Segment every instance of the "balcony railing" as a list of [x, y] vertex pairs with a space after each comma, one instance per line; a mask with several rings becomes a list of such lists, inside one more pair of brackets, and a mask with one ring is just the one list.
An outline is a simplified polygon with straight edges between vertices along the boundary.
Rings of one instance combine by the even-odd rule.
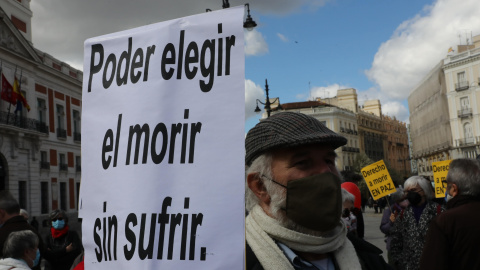
[[29, 118], [18, 116], [16, 114], [12, 113], [4, 112], [0, 112], [0, 124], [4, 124], [13, 126], [21, 128], [40, 132], [49, 134], [48, 133], [48, 126], [47, 126], [43, 123], [37, 120]]
[[471, 117], [472, 115], [472, 109], [470, 108], [462, 108], [464, 109], [458, 110], [458, 118], [460, 118]]
[[68, 171], [68, 166], [69, 165], [60, 163], [59, 166], [59, 170], [62, 171]]
[[360, 149], [358, 148], [346, 146], [343, 146], [342, 149], [342, 151], [349, 152], [359, 153], [360, 151]]
[[81, 133], [75, 132], [73, 134], [74, 141], [76, 141], [80, 142], [81, 140]]
[[464, 146], [471, 145], [475, 144], [475, 139], [474, 137], [471, 137], [467, 138], [463, 138], [458, 140], [458, 145], [460, 146]]
[[41, 161], [40, 162], [40, 168], [43, 169], [50, 169], [50, 164], [49, 162]]
[[455, 90], [457, 91], [461, 91], [469, 89], [469, 81], [461, 81], [455, 84]]
[[60, 138], [65, 138], [67, 137], [66, 132], [66, 130], [65, 129], [57, 128], [57, 137]]

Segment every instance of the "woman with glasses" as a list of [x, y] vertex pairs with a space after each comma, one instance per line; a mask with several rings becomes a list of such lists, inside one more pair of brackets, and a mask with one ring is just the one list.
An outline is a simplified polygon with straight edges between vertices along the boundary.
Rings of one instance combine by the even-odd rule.
[[52, 253], [49, 257], [49, 261], [52, 270], [68, 270], [70, 269], [75, 258], [82, 252], [83, 248], [81, 241], [77, 233], [69, 229], [68, 222], [68, 218], [64, 211], [58, 209], [51, 212], [49, 216], [51, 227], [51, 232], [47, 235], [45, 243], [47, 250]]
[[422, 253], [426, 235], [430, 221], [439, 214], [445, 210], [442, 206], [432, 201], [434, 196], [434, 192], [430, 182], [421, 176], [412, 176], [405, 181], [404, 186], [404, 196], [409, 202], [409, 206], [407, 207], [398, 214], [393, 224], [390, 247], [390, 251], [397, 269], [419, 269], [420, 258]]

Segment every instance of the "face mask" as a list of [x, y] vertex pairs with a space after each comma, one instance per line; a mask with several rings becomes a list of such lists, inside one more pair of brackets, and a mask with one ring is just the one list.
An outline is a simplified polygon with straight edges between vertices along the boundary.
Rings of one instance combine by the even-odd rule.
[[36, 256], [34, 260], [33, 261], [33, 267], [35, 267], [39, 264], [40, 260], [40, 253], [39, 249], [37, 249]]
[[56, 220], [58, 221], [53, 221], [52, 223], [52, 227], [59, 230], [64, 228], [65, 224], [65, 221], [63, 220]]
[[407, 198], [410, 203], [411, 204], [415, 206], [417, 205], [421, 202], [422, 198], [420, 194], [416, 192], [412, 191], [408, 191]]
[[338, 225], [342, 212], [341, 179], [333, 173], [328, 172], [290, 181], [285, 186], [271, 179], [273, 182], [287, 189], [286, 208], [281, 210], [286, 211], [286, 216], [293, 221], [300, 225], [309, 229], [322, 232], [334, 229]]

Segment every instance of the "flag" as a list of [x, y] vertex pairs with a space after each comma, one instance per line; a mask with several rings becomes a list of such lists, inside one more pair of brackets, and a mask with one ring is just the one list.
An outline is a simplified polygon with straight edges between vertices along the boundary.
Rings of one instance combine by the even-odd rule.
[[12, 86], [5, 77], [2, 72], [2, 86], [1, 99], [2, 99], [14, 105], [16, 105], [16, 101], [17, 99], [16, 94], [13, 90], [13, 88]]
[[20, 90], [20, 86], [18, 81], [16, 77], [15, 75], [13, 87], [13, 91], [16, 95], [17, 99], [17, 101], [20, 100], [23, 105], [23, 106], [27, 108], [27, 111], [30, 111], [30, 107], [28, 103], [27, 102], [26, 98], [25, 98]]
[[451, 46], [448, 50], [448, 53], [453, 52], [454, 52], [453, 48]]

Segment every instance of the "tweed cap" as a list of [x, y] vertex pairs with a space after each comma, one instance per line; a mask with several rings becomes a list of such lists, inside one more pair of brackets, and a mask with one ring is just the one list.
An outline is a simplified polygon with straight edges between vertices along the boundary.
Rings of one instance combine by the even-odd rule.
[[287, 112], [283, 112], [274, 115], [260, 122], [248, 132], [245, 141], [246, 154], [245, 161], [248, 166], [259, 156], [268, 150], [312, 144], [327, 144], [336, 148], [347, 144], [347, 139], [329, 129], [318, 120], [310, 116], [301, 113]]

